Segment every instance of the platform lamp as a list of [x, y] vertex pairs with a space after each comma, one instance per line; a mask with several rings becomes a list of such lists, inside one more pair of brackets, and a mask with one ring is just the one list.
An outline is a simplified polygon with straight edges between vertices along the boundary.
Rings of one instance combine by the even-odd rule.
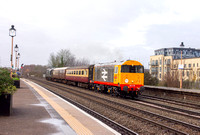
[[[182, 89], [182, 71], [183, 65], [181, 69], [180, 67], [180, 89]], [[184, 46], [183, 42], [182, 41], [180, 47], [183, 48]], [[181, 50], [181, 66], [182, 64], [182, 48]]]
[[10, 76], [12, 79], [12, 75], [13, 63], [13, 37], [15, 37], [16, 35], [16, 28], [15, 30], [14, 25], [11, 25], [11, 28], [9, 30], [9, 36], [11, 36], [12, 37], [11, 50], [11, 59], [10, 57], [11, 65], [11, 69]]
[[18, 59], [18, 63], [17, 66], [19, 70], [19, 63], [20, 53], [18, 53], [18, 57], [17, 57]]
[[15, 69], [17, 69], [17, 53], [19, 50], [19, 48], [17, 44], [16, 44], [14, 49], [15, 53]]

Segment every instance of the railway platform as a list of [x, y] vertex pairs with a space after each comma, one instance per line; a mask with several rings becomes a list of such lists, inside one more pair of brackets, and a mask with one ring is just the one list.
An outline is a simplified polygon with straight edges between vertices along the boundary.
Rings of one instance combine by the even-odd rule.
[[21, 79], [21, 86], [13, 96], [13, 111], [11, 116], [0, 116], [0, 135], [25, 135], [29, 134], [34, 135], [74, 135], [79, 134], [84, 135], [104, 135], [102, 134], [110, 135], [119, 134], [119, 133], [96, 119], [78, 108], [71, 104], [54, 94], [34, 83], [30, 81], [25, 79]]

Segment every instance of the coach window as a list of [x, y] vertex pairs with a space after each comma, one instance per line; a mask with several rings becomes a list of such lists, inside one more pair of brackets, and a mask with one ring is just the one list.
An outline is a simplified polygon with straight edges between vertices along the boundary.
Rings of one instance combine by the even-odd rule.
[[84, 75], [84, 71], [82, 71], [82, 75]]
[[74, 70], [74, 76], [76, 72]]
[[79, 75], [81, 75], [81, 71], [79, 71]]
[[76, 75], [78, 75], [78, 71], [76, 71]]
[[115, 67], [115, 72], [113, 73], [118, 73], [118, 67]]

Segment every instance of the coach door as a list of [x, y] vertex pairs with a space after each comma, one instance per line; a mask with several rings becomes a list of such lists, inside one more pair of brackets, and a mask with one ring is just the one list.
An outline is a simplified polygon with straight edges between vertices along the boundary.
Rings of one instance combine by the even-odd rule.
[[114, 70], [114, 84], [118, 84], [119, 82], [119, 66], [117, 65], [115, 65]]
[[89, 79], [88, 77], [89, 81], [92, 80], [93, 80], [93, 75], [94, 65], [91, 65], [89, 68], [89, 77], [88, 75]]

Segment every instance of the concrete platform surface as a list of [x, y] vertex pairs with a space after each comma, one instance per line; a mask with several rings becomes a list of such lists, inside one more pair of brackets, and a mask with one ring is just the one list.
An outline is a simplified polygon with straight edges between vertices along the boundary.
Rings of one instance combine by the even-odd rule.
[[88, 114], [87, 114], [81, 110], [67, 102], [61, 98], [52, 93], [38, 85], [30, 81], [25, 79], [21, 79], [21, 86], [13, 96], [13, 112], [11, 116], [0, 116], [0, 135], [76, 135], [74, 134], [88, 135], [92, 134], [97, 135], [108, 135], [119, 134], [119, 133], [97, 120]]

